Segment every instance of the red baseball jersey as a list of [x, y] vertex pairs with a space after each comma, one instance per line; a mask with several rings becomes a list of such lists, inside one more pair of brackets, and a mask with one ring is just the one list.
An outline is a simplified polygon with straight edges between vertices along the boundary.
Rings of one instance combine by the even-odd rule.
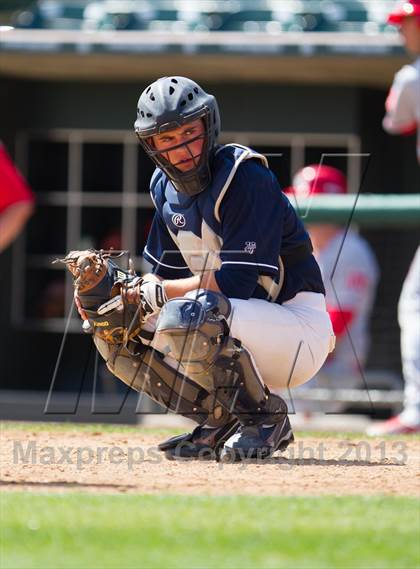
[[19, 202], [34, 202], [34, 196], [32, 192], [23, 177], [14, 165], [3, 144], [0, 141], [0, 213], [12, 205]]

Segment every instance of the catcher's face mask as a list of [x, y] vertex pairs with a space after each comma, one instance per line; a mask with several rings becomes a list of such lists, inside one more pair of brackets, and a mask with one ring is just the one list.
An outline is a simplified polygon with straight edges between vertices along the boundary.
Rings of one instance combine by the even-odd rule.
[[[150, 156], [154, 158], [162, 164], [168, 172], [174, 168], [182, 173], [189, 172], [197, 169], [201, 165], [205, 143], [205, 125], [202, 119], [199, 119], [169, 131], [163, 132], [150, 138], [148, 142], [150, 146]], [[177, 175], [176, 170], [172, 173]]]
[[[140, 142], [148, 155], [169, 178], [177, 191], [193, 196], [205, 190], [211, 181], [210, 163], [220, 130], [220, 118], [216, 100], [213, 96], [205, 92], [198, 84], [187, 78], [177, 76], [161, 78], [148, 87], [140, 96], [135, 130]], [[194, 124], [195, 131], [189, 131]]]

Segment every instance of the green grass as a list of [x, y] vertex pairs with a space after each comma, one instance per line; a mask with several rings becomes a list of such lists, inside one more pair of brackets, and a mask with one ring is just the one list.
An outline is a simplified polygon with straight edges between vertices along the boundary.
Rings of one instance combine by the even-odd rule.
[[1, 569], [96, 568], [244, 568], [307, 568], [414, 569], [420, 566], [419, 533], [419, 504], [414, 498], [366, 498], [344, 497], [299, 498], [263, 497], [212, 497], [116, 495], [112, 496], [76, 494], [52, 495], [2, 493], [1, 498]]
[[[162, 427], [143, 427], [139, 425], [111, 424], [89, 423], [53, 422], [36, 422], [14, 421], [0, 421], [0, 433], [4, 430], [19, 430], [35, 432], [44, 432], [49, 431], [71, 433], [77, 432], [84, 433], [98, 432], [128, 434], [138, 434], [142, 432], [159, 436], [169, 436], [185, 432], [186, 428]], [[420, 440], [420, 434], [391, 436], [369, 437], [363, 433], [352, 432], [324, 431], [297, 431], [296, 434], [298, 438], [309, 438], [332, 439], [346, 440], [353, 439], [360, 440], [381, 439], [388, 438], [402, 440]]]
[[97, 432], [123, 434], [138, 434], [142, 432], [159, 435], [165, 435], [169, 436], [173, 434], [177, 434], [181, 432], [185, 432], [185, 429], [167, 428], [166, 427], [158, 428], [141, 427], [141, 425], [110, 424], [92, 423], [51, 422], [36, 422], [14, 421], [0, 421], [0, 433], [4, 430], [16, 430], [36, 432], [79, 433], [88, 433]]

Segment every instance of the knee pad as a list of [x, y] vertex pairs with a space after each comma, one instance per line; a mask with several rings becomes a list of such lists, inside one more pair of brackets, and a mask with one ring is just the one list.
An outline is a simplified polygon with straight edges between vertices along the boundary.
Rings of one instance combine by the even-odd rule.
[[170, 300], [165, 304], [160, 313], [156, 328], [156, 332], [160, 337], [166, 347], [166, 352], [182, 364], [187, 374], [195, 375], [204, 373], [211, 368], [220, 351], [224, 339], [229, 333], [227, 321], [231, 311], [231, 307], [229, 299], [220, 293], [203, 290], [189, 292], [185, 297]]

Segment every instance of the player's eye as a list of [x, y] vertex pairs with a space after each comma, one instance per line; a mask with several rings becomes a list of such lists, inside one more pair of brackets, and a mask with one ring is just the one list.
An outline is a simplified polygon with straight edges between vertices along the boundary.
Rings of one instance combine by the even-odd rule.
[[168, 137], [164, 137], [166, 138], [159, 139], [159, 143], [164, 145], [168, 145], [172, 144], [172, 138]]

